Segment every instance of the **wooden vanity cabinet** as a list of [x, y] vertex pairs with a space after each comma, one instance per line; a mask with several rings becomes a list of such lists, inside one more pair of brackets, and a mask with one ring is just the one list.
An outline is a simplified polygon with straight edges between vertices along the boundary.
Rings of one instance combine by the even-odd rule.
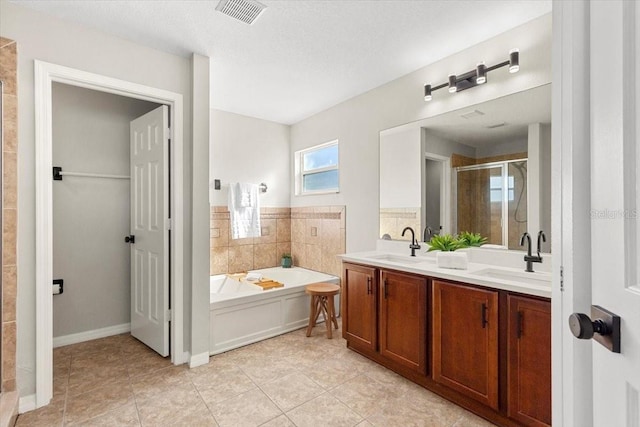
[[423, 277], [386, 270], [380, 270], [379, 311], [379, 353], [384, 357], [390, 359], [423, 375], [427, 375], [427, 280]]
[[494, 409], [498, 409], [499, 395], [498, 388], [499, 384], [498, 315], [498, 292], [494, 291], [434, 280], [433, 285], [433, 380]]
[[343, 338], [347, 340], [351, 346], [366, 351], [377, 351], [377, 302], [378, 286], [376, 273], [378, 271], [374, 268], [350, 264], [344, 264], [344, 273], [342, 293], [341, 297], [342, 303], [342, 318]]
[[507, 409], [509, 417], [527, 426], [551, 426], [551, 306], [550, 301], [515, 295], [509, 295], [507, 299], [508, 309], [508, 338], [507, 343], [508, 365], [508, 400]]

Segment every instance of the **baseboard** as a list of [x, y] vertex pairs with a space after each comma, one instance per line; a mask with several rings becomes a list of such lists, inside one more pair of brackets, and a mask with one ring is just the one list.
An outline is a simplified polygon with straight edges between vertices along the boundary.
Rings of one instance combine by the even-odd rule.
[[24, 396], [19, 398], [19, 405], [18, 410], [19, 414], [22, 414], [36, 409], [36, 394], [32, 394], [30, 395]]
[[131, 328], [130, 323], [126, 323], [93, 330], [53, 338], [53, 346], [54, 348], [87, 341], [106, 337], [123, 333], [130, 332]]
[[209, 352], [206, 352], [190, 356], [189, 363], [189, 367], [192, 368], [203, 365], [209, 363]]

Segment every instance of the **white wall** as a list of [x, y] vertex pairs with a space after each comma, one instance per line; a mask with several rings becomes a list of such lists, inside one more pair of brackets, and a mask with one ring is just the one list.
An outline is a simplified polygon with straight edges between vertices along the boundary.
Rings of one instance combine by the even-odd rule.
[[380, 208], [396, 208], [421, 207], [422, 201], [421, 180], [422, 168], [419, 160], [422, 156], [421, 151], [421, 128], [416, 128], [407, 131], [380, 135], [380, 201]]
[[210, 179], [212, 185], [214, 179], [221, 179], [222, 190], [214, 190], [210, 184], [210, 205], [215, 206], [227, 206], [228, 183], [235, 182], [267, 183], [268, 191], [261, 195], [260, 204], [264, 207], [288, 207], [290, 202], [290, 192], [292, 188], [291, 171], [290, 126], [218, 110], [212, 109], [211, 114], [212, 133], [210, 155]]
[[[185, 160], [184, 181], [184, 284], [185, 318], [191, 316], [191, 234], [208, 230], [192, 230], [191, 221], [191, 153], [191, 88], [192, 81], [190, 60], [149, 48], [72, 23], [65, 21], [0, 0], [0, 34], [16, 41], [18, 48], [18, 115], [19, 119], [18, 138], [18, 243], [17, 358], [17, 381], [21, 397], [35, 393], [35, 193], [34, 58], [45, 61], [182, 94], [184, 103], [184, 156]], [[190, 349], [190, 330], [184, 330], [185, 348]]]
[[551, 242], [551, 125], [547, 124], [535, 123], [528, 126], [528, 159], [527, 166], [528, 186], [527, 190], [528, 198], [528, 231], [532, 236], [536, 236], [539, 230], [544, 230], [547, 240], [546, 244], [542, 244], [543, 252], [550, 252]]
[[[374, 249], [378, 233], [379, 184], [378, 173], [379, 157], [378, 144], [380, 131], [389, 128], [542, 85], [551, 82], [551, 18], [549, 14], [472, 47], [342, 103], [293, 125], [291, 129], [292, 151], [303, 149], [322, 142], [336, 139], [340, 139], [341, 187], [339, 194], [307, 196], [295, 196], [292, 191], [291, 206], [324, 205], [346, 205], [346, 223], [347, 252]], [[520, 72], [512, 75], [505, 69], [492, 72], [490, 83], [452, 95], [443, 90], [437, 92], [433, 101], [426, 103], [423, 99], [423, 86], [425, 82], [442, 83], [450, 72], [462, 73], [473, 69], [480, 59], [491, 65], [506, 60], [510, 49], [516, 47], [520, 48]]]
[[[62, 181], [53, 181], [53, 278], [64, 280], [64, 293], [53, 297], [53, 336], [57, 337], [130, 323], [130, 246], [123, 241], [130, 229], [130, 181], [117, 179], [97, 179], [77, 177], [64, 177]], [[129, 175], [130, 142], [129, 129], [130, 121], [157, 107], [157, 104], [86, 89], [55, 83], [53, 89], [53, 164], [69, 171]]]
[[476, 158], [482, 158], [503, 155], [527, 152], [528, 148], [528, 138], [525, 137], [497, 144], [490, 144], [486, 146], [476, 148]]

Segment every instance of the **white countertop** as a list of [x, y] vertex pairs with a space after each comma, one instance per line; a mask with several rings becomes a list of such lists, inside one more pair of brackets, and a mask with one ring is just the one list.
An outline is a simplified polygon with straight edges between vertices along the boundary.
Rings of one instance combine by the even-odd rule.
[[[504, 258], [517, 256], [521, 260], [522, 256], [519, 252], [509, 251], [497, 252], [492, 255], [496, 262], [487, 263], [469, 262], [468, 268], [464, 270], [442, 268], [436, 267], [435, 252], [426, 253], [422, 250], [413, 257], [408, 256], [408, 248], [405, 255], [394, 251], [380, 250], [337, 255], [342, 261], [368, 265], [423, 275], [436, 278], [458, 281], [490, 288], [515, 292], [547, 298], [551, 298], [551, 287], [550, 260], [550, 256], [543, 256], [543, 263], [534, 263], [534, 269], [548, 271], [537, 271], [532, 273], [524, 271], [525, 264], [523, 259], [521, 268], [505, 267]], [[478, 256], [469, 256], [471, 262]], [[540, 269], [546, 259], [547, 265]]]

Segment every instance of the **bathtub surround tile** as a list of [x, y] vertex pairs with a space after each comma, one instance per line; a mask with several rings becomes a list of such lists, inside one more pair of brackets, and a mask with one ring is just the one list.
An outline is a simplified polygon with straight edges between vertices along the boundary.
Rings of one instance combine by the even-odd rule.
[[306, 245], [303, 243], [291, 242], [291, 254], [293, 258], [293, 263], [295, 266], [306, 267], [307, 263], [306, 260]]
[[3, 322], [2, 349], [2, 371], [3, 391], [13, 391], [4, 389], [5, 381], [15, 380], [16, 376], [16, 322]]
[[210, 266], [210, 275], [223, 274], [229, 272], [229, 249], [226, 247], [211, 247]]
[[286, 218], [276, 218], [276, 242], [278, 243], [291, 242], [291, 221], [290, 217]]
[[304, 258], [305, 262], [304, 267], [313, 270], [318, 271], [322, 271], [322, 249], [320, 245], [314, 244], [305, 244], [305, 256]]
[[253, 259], [254, 260], [253, 269], [258, 269], [272, 267], [279, 263], [280, 255], [277, 254], [277, 243], [269, 243], [267, 244], [258, 244], [253, 246], [254, 250]]
[[290, 255], [292, 251], [291, 246], [291, 242], [287, 242], [285, 243], [277, 243], [276, 246], [277, 263], [276, 266], [279, 266], [281, 263], [281, 256], [286, 253]]
[[2, 49], [0, 53], [0, 78], [4, 83], [4, 93], [11, 95], [17, 95], [17, 46], [15, 41], [7, 41], [10, 39], [3, 39], [6, 41], [0, 49]]
[[17, 209], [7, 209], [3, 209], [2, 239], [2, 262], [3, 266], [16, 265], [16, 252], [17, 230]]
[[277, 220], [274, 218], [269, 219], [261, 219], [261, 237], [254, 238], [254, 244], [276, 243], [276, 224]]
[[2, 193], [3, 199], [2, 204], [3, 208], [17, 209], [17, 153], [13, 152], [3, 152], [3, 171], [2, 169], [3, 176], [3, 195]]
[[244, 245], [242, 246], [233, 246], [229, 247], [229, 273], [234, 273], [245, 272], [249, 270], [253, 269], [253, 245]]
[[16, 306], [17, 284], [17, 266], [13, 265], [3, 267], [2, 275], [2, 321], [5, 322], [16, 321]]
[[17, 119], [17, 95], [10, 95], [5, 92], [3, 99], [3, 115], [4, 119], [3, 128], [3, 145], [2, 149], [4, 153], [10, 152], [17, 153], [17, 128], [18, 124]]

